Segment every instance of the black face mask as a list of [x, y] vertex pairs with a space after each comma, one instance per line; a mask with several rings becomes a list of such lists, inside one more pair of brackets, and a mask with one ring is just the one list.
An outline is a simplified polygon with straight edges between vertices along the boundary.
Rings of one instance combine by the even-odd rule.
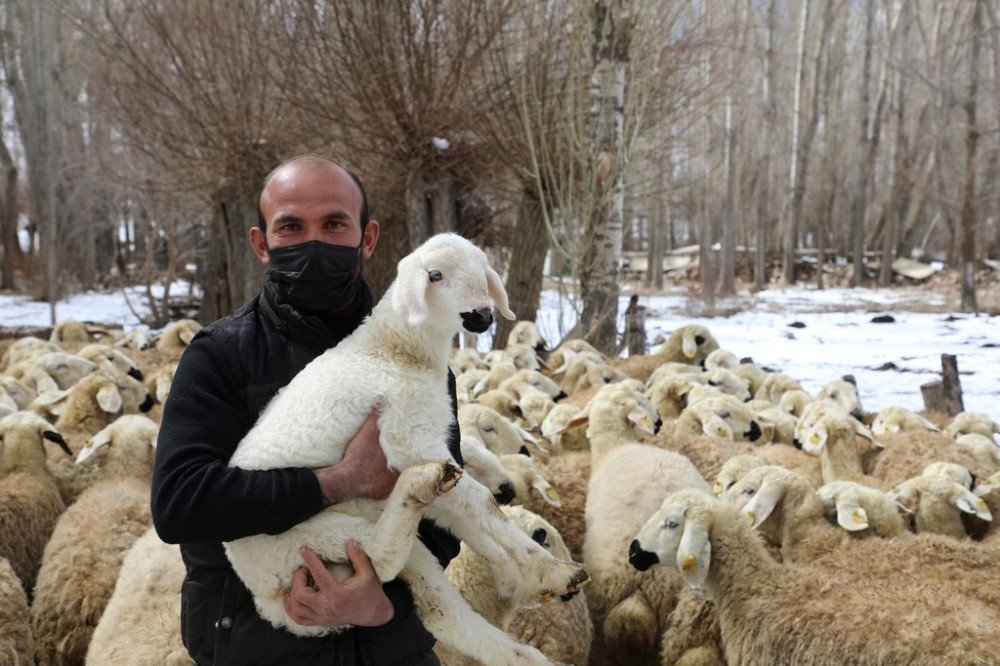
[[270, 263], [264, 275], [265, 285], [270, 287], [281, 302], [286, 302], [301, 312], [322, 313], [337, 310], [351, 303], [359, 294], [362, 283], [362, 257], [360, 251], [361, 244], [357, 247], [334, 245], [315, 240], [285, 247], [269, 249]]

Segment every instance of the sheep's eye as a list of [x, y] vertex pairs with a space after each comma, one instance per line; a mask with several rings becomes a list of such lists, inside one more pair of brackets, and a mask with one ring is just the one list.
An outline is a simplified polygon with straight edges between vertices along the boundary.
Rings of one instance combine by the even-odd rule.
[[672, 530], [678, 528], [678, 522], [670, 518], [667, 518], [664, 524], [664, 527]]
[[443, 274], [437, 269], [428, 271], [429, 282], [437, 282], [443, 280]]
[[695, 341], [697, 345], [701, 345], [705, 342], [705, 338], [702, 336], [699, 335], [695, 336]]
[[719, 384], [718, 382], [714, 380], [710, 380], [708, 383], [709, 387], [710, 386], [716, 387], [720, 385]]
[[493, 425], [487, 424], [488, 425], [483, 425], [481, 428], [483, 432], [493, 432], [495, 429]]
[[731, 416], [730, 412], [726, 411], [719, 413], [719, 417], [723, 419], [727, 419]]
[[748, 497], [752, 496], [756, 494], [756, 489], [753, 488], [748, 486], [743, 489], [742, 494]]
[[543, 528], [536, 528], [532, 533], [531, 537], [533, 541], [544, 547], [548, 547], [547, 540], [547, 531]]

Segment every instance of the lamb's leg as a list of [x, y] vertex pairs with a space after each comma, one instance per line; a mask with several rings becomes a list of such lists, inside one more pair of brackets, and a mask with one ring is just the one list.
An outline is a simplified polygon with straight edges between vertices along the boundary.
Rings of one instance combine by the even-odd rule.
[[581, 588], [588, 580], [586, 569], [580, 564], [558, 560], [507, 519], [488, 490], [474, 479], [468, 478], [452, 492], [442, 497], [428, 509], [427, 516], [447, 528], [489, 562], [500, 595], [520, 603], [528, 603], [538, 599], [573, 592]]
[[[411, 466], [403, 470], [398, 479], [368, 537], [358, 535], [358, 542], [370, 559], [380, 580], [386, 582], [395, 579], [405, 564], [417, 537], [417, 530], [427, 508], [440, 496], [453, 490], [464, 472], [451, 460], [437, 460]], [[336, 550], [340, 540], [333, 546]], [[343, 557], [341, 547], [339, 559]]]
[[451, 585], [437, 560], [422, 543], [417, 542], [400, 577], [411, 587], [417, 613], [428, 630], [443, 644], [455, 651], [490, 666], [529, 665], [547, 665], [551, 663], [543, 654], [533, 647], [518, 643], [506, 633], [489, 623], [471, 608], [465, 600]]

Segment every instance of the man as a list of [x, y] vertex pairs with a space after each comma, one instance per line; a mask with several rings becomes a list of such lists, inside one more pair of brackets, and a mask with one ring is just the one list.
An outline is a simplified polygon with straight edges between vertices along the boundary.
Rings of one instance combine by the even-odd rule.
[[[346, 449], [343, 461], [322, 469], [239, 470], [226, 466], [233, 452], [272, 396], [310, 361], [351, 333], [372, 309], [372, 296], [362, 276], [363, 264], [374, 252], [379, 233], [379, 222], [368, 219], [367, 197], [359, 179], [339, 163], [314, 155], [295, 157], [276, 168], [266, 179], [259, 200], [259, 226], [250, 230], [250, 244], [266, 269], [262, 294], [233, 314], [202, 329], [181, 358], [164, 411], [152, 484], [152, 514], [157, 532], [166, 543], [180, 543], [187, 574], [182, 590], [181, 624], [185, 646], [198, 664], [438, 664], [431, 650], [434, 640], [414, 614], [411, 595], [401, 580], [380, 585], [370, 561], [354, 542], [347, 552], [356, 574], [342, 582], [335, 581], [312, 550], [303, 548], [304, 567], [297, 571], [284, 605], [292, 620], [311, 626], [356, 625], [344, 634], [315, 639], [302, 638], [271, 626], [257, 615], [250, 594], [229, 565], [221, 543], [258, 533], [279, 534], [330, 505], [353, 497], [386, 498], [396, 482], [378, 445], [377, 414], [372, 413]], [[445, 531], [423, 523], [419, 536], [444, 564], [457, 554], [458, 542]], [[461, 463], [456, 423], [448, 445]], [[449, 373], [449, 389], [455, 406], [454, 379]]]

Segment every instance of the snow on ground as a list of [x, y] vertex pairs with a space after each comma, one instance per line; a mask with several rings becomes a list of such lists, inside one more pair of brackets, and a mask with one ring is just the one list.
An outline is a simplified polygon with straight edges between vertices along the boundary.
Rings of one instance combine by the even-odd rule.
[[[709, 316], [693, 308], [701, 299], [690, 299], [685, 292], [640, 297], [640, 304], [647, 307], [647, 335], [651, 350], [675, 328], [688, 323], [706, 324], [722, 345], [740, 356], [752, 356], [757, 363], [788, 373], [801, 381], [808, 392], [816, 393], [825, 383], [850, 373], [856, 377], [865, 409], [874, 411], [892, 404], [919, 410], [923, 403], [918, 386], [939, 377], [941, 353], [957, 354], [967, 409], [1000, 416], [1000, 346], [1000, 318], [924, 311], [941, 307], [945, 300], [939, 295], [919, 290], [827, 289], [794, 288], [769, 290], [755, 295], [744, 293], [733, 299], [717, 303], [717, 310], [727, 316]], [[58, 303], [57, 316], [60, 320], [69, 318], [132, 328], [142, 323], [130, 309], [122, 292], [79, 294]], [[537, 321], [542, 334], [552, 343], [558, 342], [577, 320], [572, 302], [560, 299], [557, 291], [544, 291]], [[0, 295], [0, 326], [48, 326], [48, 305], [22, 296]], [[128, 296], [135, 310], [145, 313], [145, 299], [137, 289]], [[873, 315], [891, 312], [896, 323], [871, 324]], [[480, 335], [479, 348], [488, 349], [491, 336]], [[176, 286], [172, 293], [186, 293], [186, 286]], [[619, 311], [623, 313], [628, 299], [622, 297]], [[891, 362], [896, 367], [886, 370], [878, 369]], [[799, 329], [788, 325], [797, 322], [805, 325]]]

